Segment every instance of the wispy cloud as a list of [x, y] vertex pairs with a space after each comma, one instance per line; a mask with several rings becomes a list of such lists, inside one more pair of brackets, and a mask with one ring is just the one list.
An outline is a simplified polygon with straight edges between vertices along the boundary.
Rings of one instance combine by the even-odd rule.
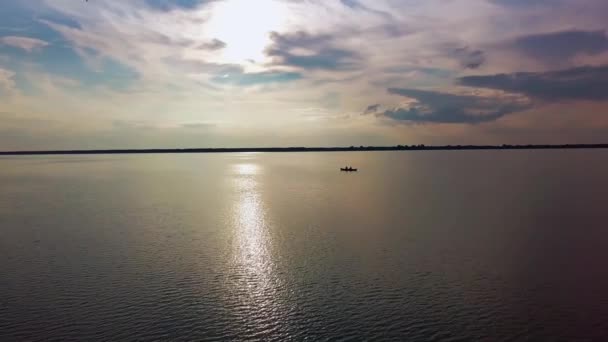
[[5, 36], [0, 38], [0, 44], [2, 44], [18, 48], [24, 50], [28, 52], [32, 52], [38, 49], [40, 49], [50, 44], [40, 39], [33, 38], [20, 36]]
[[14, 79], [15, 73], [9, 70], [4, 69], [0, 68], [0, 95], [10, 93], [15, 89], [15, 83]]
[[238, 72], [214, 77], [212, 80], [217, 83], [232, 84], [234, 85], [247, 86], [274, 83], [280, 83], [294, 81], [302, 79], [302, 75], [300, 73], [290, 72], [270, 72], [248, 73]]
[[341, 3], [350, 8], [354, 10], [358, 10], [368, 12], [382, 17], [388, 20], [394, 19], [393, 18], [393, 17], [390, 13], [383, 11], [375, 9], [364, 4], [358, 0], [340, 0]]

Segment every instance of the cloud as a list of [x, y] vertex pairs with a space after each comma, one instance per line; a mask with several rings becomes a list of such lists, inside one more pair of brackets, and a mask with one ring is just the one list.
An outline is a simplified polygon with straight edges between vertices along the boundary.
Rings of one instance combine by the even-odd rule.
[[[0, 36], [28, 36], [52, 44], [24, 57], [24, 49], [0, 46], [3, 54], [0, 64], [13, 71], [0, 73], [1, 110], [54, 119], [74, 126], [58, 133], [57, 137], [78, 134], [82, 144], [126, 143], [172, 145], [171, 140], [198, 144], [205, 131], [193, 128], [199, 123], [218, 122], [217, 145], [237, 144], [241, 129], [225, 128], [240, 125], [257, 133], [266, 128], [275, 138], [265, 133], [247, 143], [256, 144], [286, 138], [290, 129], [330, 140], [337, 129], [366, 145], [371, 131], [382, 130], [382, 138], [400, 140], [416, 131], [442, 138], [446, 131], [465, 132], [453, 139], [483, 139], [473, 133], [514, 120], [548, 128], [544, 120], [533, 122], [532, 116], [554, 99], [591, 97], [603, 99], [602, 90], [608, 88], [600, 81], [586, 86], [599, 70], [567, 76], [545, 72], [589, 64], [606, 65], [608, 54], [603, 50], [605, 22], [605, 0], [422, 0], [330, 0], [169, 0], [100, 1], [38, 0], [35, 12], [31, 12], [34, 0], [6, 2], [13, 10], [0, 12]], [[572, 108], [563, 117], [572, 121], [584, 120], [576, 108], [585, 108], [580, 101], [556, 102]], [[123, 137], [120, 143], [87, 135], [99, 127], [114, 132], [107, 137]], [[406, 125], [394, 123], [466, 123], [462, 125]], [[77, 85], [61, 85], [56, 76], [73, 79]], [[301, 120], [302, 108], [315, 108], [314, 113]], [[47, 73], [53, 81], [52, 86], [39, 82]], [[125, 124], [110, 125], [112, 119], [130, 121], [130, 128]], [[523, 108], [535, 108], [517, 115], [509, 115]], [[348, 120], [326, 120], [350, 115]], [[357, 133], [342, 127], [357, 126]], [[457, 78], [473, 74], [480, 78]], [[46, 148], [33, 136], [33, 143]], [[503, 72], [507, 82], [496, 76]], [[608, 102], [591, 102], [599, 107]], [[145, 130], [147, 123], [157, 129]], [[308, 145], [317, 140], [301, 140]], [[15, 89], [6, 97], [6, 89]], [[188, 133], [193, 140], [183, 140]]]
[[200, 5], [205, 2], [209, 2], [210, 1], [196, 0], [145, 0], [146, 4], [152, 7], [160, 10], [167, 11], [172, 10], [178, 8], [184, 8], [189, 9], [194, 8]]
[[0, 44], [8, 45], [14, 47], [22, 49], [28, 52], [31, 52], [49, 45], [47, 42], [39, 39], [27, 37], [19, 36], [6, 36], [4, 37], [0, 37]]
[[463, 48], [458, 48], [452, 51], [453, 56], [459, 61], [461, 66], [466, 69], [476, 69], [480, 67], [485, 61], [485, 55], [483, 51], [479, 50], [471, 49], [468, 47], [461, 47]]
[[412, 99], [398, 108], [385, 111], [381, 115], [394, 120], [415, 123], [426, 123], [473, 124], [494, 121], [506, 115], [530, 108], [531, 104], [526, 98], [504, 94], [482, 95], [462, 95], [403, 88], [388, 88], [389, 93]]
[[506, 92], [519, 93], [531, 97], [547, 101], [560, 100], [608, 100], [608, 66], [592, 67], [588, 66], [556, 71], [532, 73], [528, 72], [482, 76], [469, 76], [458, 78], [459, 83], [466, 86], [501, 90]]
[[350, 8], [354, 10], [359, 10], [377, 15], [389, 20], [392, 19], [392, 15], [389, 13], [371, 8], [361, 3], [360, 1], [356, 0], [340, 0], [341, 3], [345, 6]]
[[249, 73], [245, 73], [241, 72], [226, 74], [219, 76], [213, 77], [212, 81], [219, 83], [230, 84], [244, 86], [248, 86], [273, 83], [279, 83], [295, 81], [302, 79], [302, 74], [294, 72], [289, 72], [267, 71], [269, 72]]
[[511, 7], [520, 7], [541, 6], [554, 5], [563, 1], [561, 0], [491, 0], [491, 2], [504, 6]]
[[380, 104], [374, 104], [368, 106], [363, 113], [364, 115], [373, 114], [377, 113], [381, 106]]
[[556, 65], [562, 64], [568, 61], [575, 56], [581, 54], [595, 55], [608, 50], [608, 37], [604, 31], [591, 31], [569, 30], [565, 31], [537, 34], [533, 34], [520, 37], [514, 40], [511, 44], [512, 47], [526, 55], [537, 60]]
[[215, 50], [219, 50], [224, 48], [228, 45], [226, 43], [218, 39], [213, 39], [212, 41], [201, 44], [197, 47], [203, 50], [211, 50], [211, 51]]
[[165, 62], [170, 65], [179, 72], [189, 74], [192, 79], [203, 82], [210, 81], [208, 85], [211, 88], [222, 89], [215, 86], [220, 85], [229, 85], [246, 87], [260, 85], [291, 82], [300, 80], [305, 77], [299, 72], [291, 72], [274, 70], [255, 72], [247, 72], [243, 66], [236, 64], [222, 64], [210, 63], [195, 59], [194, 60], [174, 58], [168, 58]]
[[3, 95], [3, 93], [12, 93], [14, 90], [16, 85], [14, 79], [15, 74], [13, 71], [7, 70], [0, 68], [0, 95]]
[[299, 32], [282, 34], [275, 32], [271, 33], [271, 37], [273, 44], [268, 48], [266, 52], [268, 56], [274, 58], [273, 65], [289, 66], [303, 69], [316, 70], [331, 70], [335, 71], [352, 70], [356, 69], [360, 66], [361, 58], [356, 52], [333, 46], [333, 37], [327, 34], [313, 35], [307, 33], [303, 31], [297, 31]]
[[215, 128], [218, 126], [216, 123], [202, 122], [194, 122], [190, 123], [184, 123], [180, 124], [180, 127], [189, 129], [198, 130], [206, 130], [210, 129]]
[[171, 59], [189, 59], [204, 60], [226, 47], [225, 42], [213, 37], [201, 35], [201, 26], [205, 24], [208, 15], [197, 8], [193, 9], [178, 7], [171, 11], [161, 12], [146, 6], [139, 6], [129, 2], [99, 2], [94, 5], [85, 5], [68, 2], [53, 1], [49, 0], [54, 10], [60, 12], [76, 21], [77, 26], [63, 24], [56, 20], [39, 20], [54, 31], [60, 33], [69, 45], [91, 64], [95, 64], [97, 59], [104, 58], [110, 59], [137, 71], [147, 82], [167, 80], [188, 79], [178, 72], [172, 65], [165, 62]]

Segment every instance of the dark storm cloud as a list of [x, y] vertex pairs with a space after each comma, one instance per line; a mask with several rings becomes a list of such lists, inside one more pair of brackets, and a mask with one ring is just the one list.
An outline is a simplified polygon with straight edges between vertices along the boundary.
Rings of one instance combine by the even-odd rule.
[[[333, 37], [330, 35], [312, 35], [301, 31], [296, 33], [282, 34], [274, 32], [270, 35], [273, 43], [266, 51], [267, 55], [274, 58], [273, 64], [312, 70], [316, 69], [341, 71], [339, 70], [352, 70], [357, 68], [361, 62], [361, 58], [359, 54], [353, 51], [339, 48], [333, 46]], [[297, 49], [307, 50], [307, 53], [300, 53]]]
[[608, 50], [608, 37], [604, 31], [589, 31], [571, 30], [566, 31], [529, 35], [518, 38], [512, 43], [512, 47], [535, 59], [551, 63], [558, 63], [563, 62], [581, 53], [592, 55], [601, 53]]
[[508, 92], [519, 93], [542, 100], [608, 100], [608, 66], [593, 67], [587, 66], [558, 71], [533, 73], [527, 72], [481, 76], [470, 76], [459, 78], [459, 84], [467, 86], [502, 90]]
[[524, 110], [530, 107], [529, 102], [508, 98], [459, 95], [413, 89], [395, 88], [391, 88], [387, 90], [392, 94], [403, 96], [416, 100], [416, 103], [409, 105], [405, 108], [398, 108], [386, 111], [381, 114], [386, 117], [399, 121], [415, 123], [432, 123], [475, 124], [497, 120], [505, 115]]

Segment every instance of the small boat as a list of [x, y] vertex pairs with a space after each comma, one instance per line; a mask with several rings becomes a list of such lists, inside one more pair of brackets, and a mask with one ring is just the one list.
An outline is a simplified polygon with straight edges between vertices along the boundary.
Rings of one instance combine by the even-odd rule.
[[346, 167], [344, 168], [340, 168], [340, 171], [345, 172], [357, 172], [358, 170], [358, 169], [350, 167]]

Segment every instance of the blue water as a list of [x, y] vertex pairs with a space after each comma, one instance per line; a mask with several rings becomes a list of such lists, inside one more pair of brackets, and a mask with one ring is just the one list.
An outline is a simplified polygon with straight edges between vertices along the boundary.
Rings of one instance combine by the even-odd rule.
[[[411, 340], [462, 341], [479, 340], [601, 340], [608, 337], [608, 209], [608, 151], [486, 151], [253, 154], [16, 157], [0, 159], [0, 341], [75, 340], [257, 340], [264, 341]], [[339, 173], [345, 164], [360, 168], [358, 173]]]

